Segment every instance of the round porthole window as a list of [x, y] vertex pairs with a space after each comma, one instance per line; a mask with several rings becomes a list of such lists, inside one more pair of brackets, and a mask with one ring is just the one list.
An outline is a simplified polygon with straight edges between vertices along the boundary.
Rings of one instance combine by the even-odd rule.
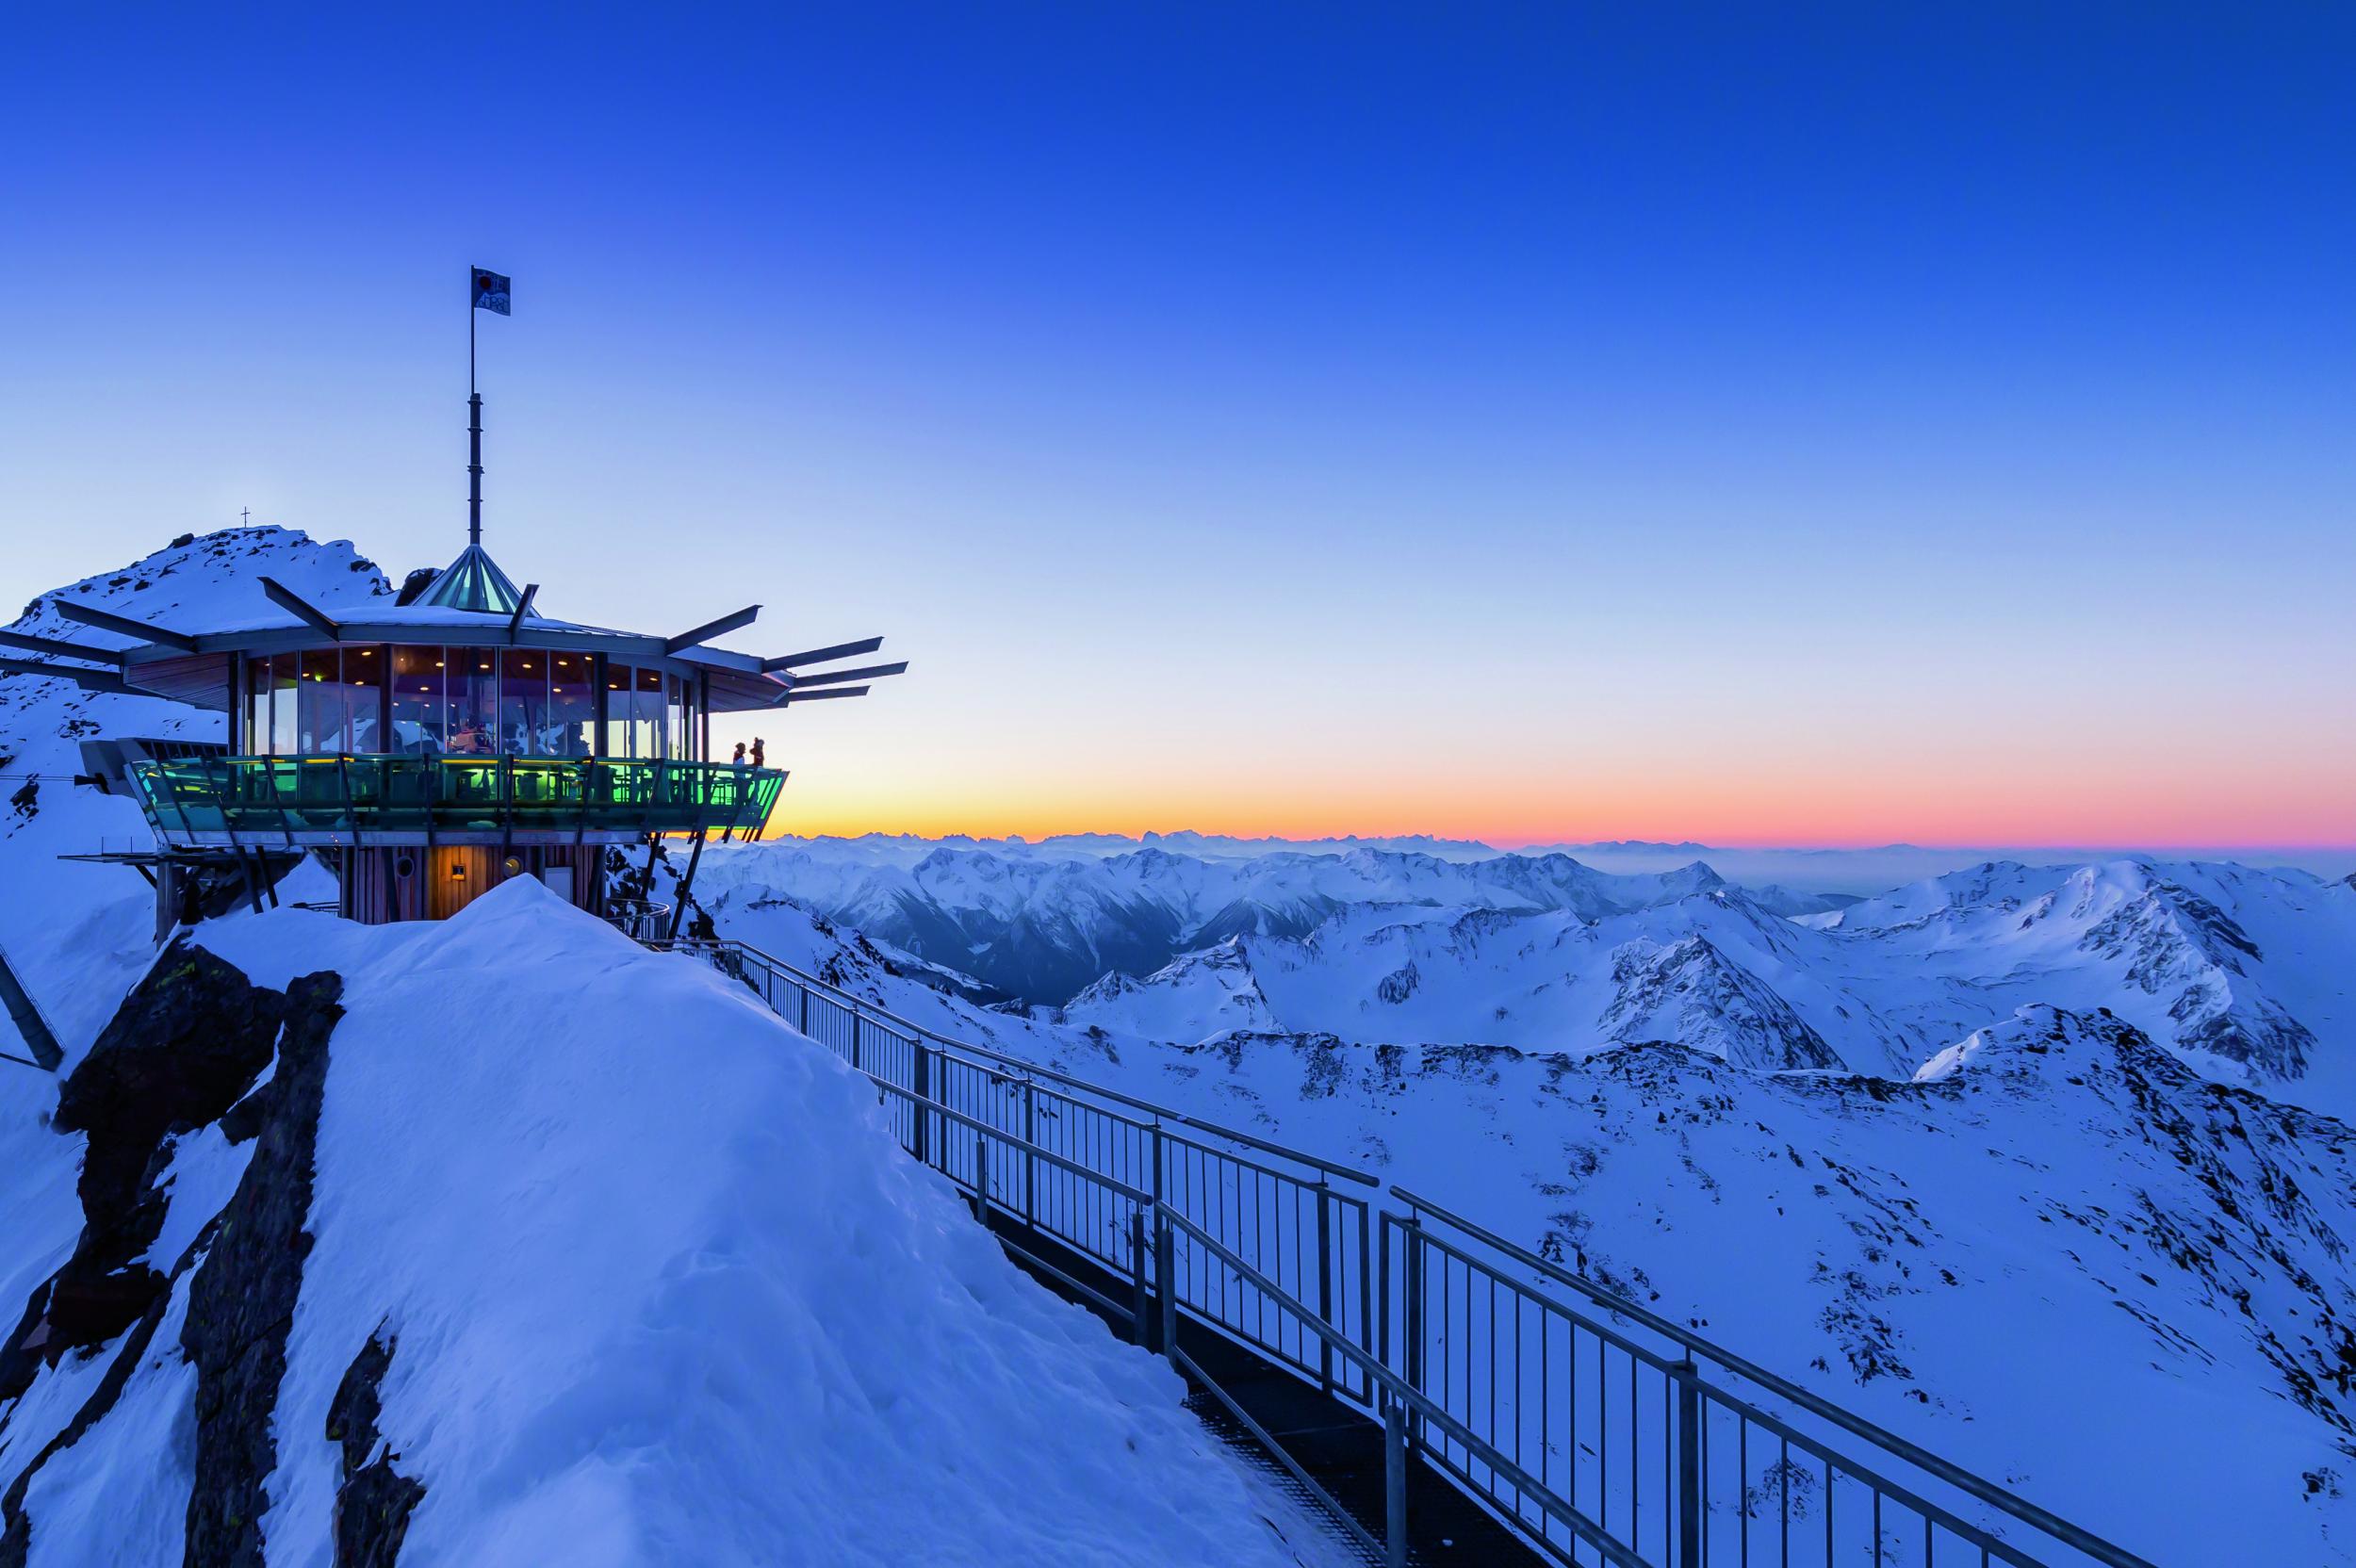
[[523, 869], [523, 861], [519, 856], [510, 855], [503, 859], [501, 866], [503, 874], [511, 876], [520, 874]]
[[414, 857], [404, 854], [396, 857], [393, 863], [394, 874], [399, 877], [406, 878], [414, 874], [416, 868]]

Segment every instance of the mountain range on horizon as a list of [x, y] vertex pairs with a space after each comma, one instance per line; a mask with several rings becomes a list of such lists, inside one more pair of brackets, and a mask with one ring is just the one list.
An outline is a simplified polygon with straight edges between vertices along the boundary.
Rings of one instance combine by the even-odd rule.
[[1745, 886], [1778, 885], [1809, 892], [1868, 897], [1913, 881], [1994, 860], [2041, 865], [2082, 864], [2131, 857], [2170, 861], [2215, 860], [2261, 867], [2292, 867], [2332, 877], [2356, 874], [2356, 845], [1925, 845], [1902, 841], [1877, 845], [1717, 845], [1693, 841], [1554, 841], [1507, 845], [1430, 835], [1341, 835], [1319, 838], [1249, 837], [1179, 829], [1126, 833], [1082, 831], [1036, 837], [874, 832], [857, 835], [773, 835], [773, 840], [818, 845], [861, 846], [872, 853], [922, 855], [935, 848], [979, 850], [1016, 856], [1110, 856], [1149, 848], [1225, 859], [1287, 853], [1341, 854], [1361, 848], [1423, 854], [1448, 860], [1566, 855], [1601, 871], [1624, 874], [1659, 873], [1699, 859]]

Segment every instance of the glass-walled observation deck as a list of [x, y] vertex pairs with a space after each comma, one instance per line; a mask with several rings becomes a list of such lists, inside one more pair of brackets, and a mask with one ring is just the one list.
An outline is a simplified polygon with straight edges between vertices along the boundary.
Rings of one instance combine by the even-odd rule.
[[467, 842], [601, 842], [655, 833], [709, 832], [758, 833], [774, 808], [786, 776], [781, 771], [680, 760], [337, 754], [318, 756], [193, 757], [133, 762], [125, 769], [160, 843], [178, 848]]
[[786, 777], [778, 771], [703, 761], [709, 681], [682, 672], [679, 662], [561, 645], [343, 642], [230, 656], [230, 753], [132, 763], [125, 771], [160, 842], [174, 847], [465, 842], [601, 842], [672, 832], [760, 832]]
[[237, 714], [240, 752], [255, 756], [350, 755], [566, 757], [688, 760], [702, 754], [696, 682], [654, 666], [559, 648], [388, 644], [318, 647], [245, 656]]

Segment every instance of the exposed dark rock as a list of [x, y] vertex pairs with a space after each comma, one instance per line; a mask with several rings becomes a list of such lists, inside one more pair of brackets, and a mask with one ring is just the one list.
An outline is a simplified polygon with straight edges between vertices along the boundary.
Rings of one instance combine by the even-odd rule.
[[341, 978], [330, 972], [305, 976], [288, 988], [275, 1078], [244, 1176], [221, 1215], [219, 1237], [192, 1280], [183, 1347], [196, 1368], [194, 1481], [187, 1515], [185, 1561], [192, 1568], [260, 1568], [263, 1559], [259, 1519], [268, 1504], [263, 1483], [275, 1466], [273, 1418], [303, 1266], [313, 1240], [304, 1226], [311, 1201], [317, 1131], [326, 1075], [328, 1037], [340, 1015]]
[[167, 1133], [207, 1124], [237, 1101], [270, 1060], [285, 1001], [203, 949], [175, 945], [132, 993], [61, 1088], [53, 1126], [61, 1133], [84, 1133], [89, 1140], [78, 1187], [85, 1221], [72, 1257], [36, 1291], [15, 1332], [0, 1348], [0, 1400], [30, 1385], [38, 1363], [55, 1364], [70, 1350], [90, 1350], [130, 1329], [159, 1299], [167, 1279], [139, 1259], [158, 1234], [166, 1205], [156, 1187]]
[[61, 1086], [55, 1124], [60, 1132], [86, 1132], [90, 1142], [79, 1185], [85, 1207], [117, 1214], [136, 1198], [152, 1157], [167, 1130], [208, 1124], [242, 1098], [270, 1060], [287, 999], [254, 985], [239, 972], [205, 950], [184, 942], [174, 945], [118, 1011], [90, 1053]]
[[[143, 1361], [169, 1303], [171, 1287], [205, 1253], [218, 1231], [218, 1218], [203, 1228], [175, 1263], [169, 1277], [123, 1340], [100, 1381], [65, 1427], [20, 1471], [0, 1502], [0, 1568], [25, 1568], [30, 1542], [30, 1522], [22, 1506], [32, 1478], [52, 1456], [73, 1446], [114, 1407], [130, 1376]], [[19, 1336], [37, 1324], [46, 1287], [36, 1294]], [[23, 1391], [20, 1386], [0, 1398], [11, 1398]], [[29, 1376], [34, 1358], [24, 1360]]]
[[393, 1470], [398, 1455], [381, 1448], [379, 1389], [396, 1347], [380, 1328], [351, 1364], [331, 1402], [325, 1436], [340, 1446], [342, 1481], [334, 1511], [335, 1568], [391, 1568], [397, 1560], [410, 1514], [426, 1491], [422, 1484]]
[[154, 1244], [166, 1205], [157, 1189], [167, 1133], [208, 1123], [243, 1095], [271, 1057], [286, 1000], [203, 950], [181, 945], [172, 949], [125, 1001], [83, 1061], [60, 1086], [56, 1131], [86, 1134], [88, 1144], [78, 1187], [85, 1221], [74, 1253], [57, 1274], [37, 1288], [0, 1352], [0, 1405], [28, 1389], [41, 1365], [123, 1336], [99, 1383], [71, 1420], [17, 1476], [0, 1504], [0, 1568], [21, 1568], [29, 1551], [30, 1523], [21, 1509], [26, 1487], [49, 1456], [71, 1446], [109, 1411], [146, 1351], [167, 1305], [171, 1282], [194, 1264], [214, 1233], [210, 1226], [165, 1275], [137, 1259]]
[[[144, 1358], [168, 1304], [168, 1295], [159, 1288], [131, 1330], [95, 1388], [72, 1419], [18, 1475], [0, 1502], [0, 1568], [25, 1568], [30, 1545], [31, 1524], [22, 1506], [32, 1478], [54, 1454], [71, 1446], [113, 1408], [130, 1376]], [[173, 1279], [199, 1254], [211, 1234], [209, 1228], [173, 1271]]]

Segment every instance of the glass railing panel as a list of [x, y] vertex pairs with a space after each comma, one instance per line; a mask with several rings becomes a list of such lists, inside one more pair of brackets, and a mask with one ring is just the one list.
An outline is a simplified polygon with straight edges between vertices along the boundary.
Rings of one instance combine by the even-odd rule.
[[369, 760], [378, 780], [377, 818], [371, 825], [380, 832], [421, 832], [429, 825], [439, 792], [439, 768], [436, 760], [427, 756], [399, 755]]
[[441, 760], [441, 799], [435, 813], [437, 826], [450, 830], [494, 830], [502, 826], [505, 774], [503, 760], [494, 759], [445, 759]]
[[514, 759], [510, 764], [510, 785], [517, 822], [542, 827], [560, 817], [568, 823], [580, 815], [581, 769], [572, 761], [549, 759]]
[[224, 780], [221, 794], [228, 808], [232, 826], [240, 833], [282, 833], [303, 826], [292, 808], [298, 796], [299, 759], [263, 758], [250, 760], [237, 760], [221, 765], [234, 777]]
[[185, 813], [170, 791], [169, 763], [140, 762], [132, 765], [129, 772], [139, 794], [139, 798], [159, 838], [170, 833], [190, 831], [190, 825]]
[[328, 756], [308, 756], [288, 760], [276, 773], [281, 781], [280, 799], [299, 828], [328, 832], [348, 830], [352, 819], [345, 794], [341, 759]]
[[685, 760], [622, 759], [515, 759], [374, 754], [370, 755], [186, 759], [135, 763], [127, 772], [134, 792], [159, 836], [221, 835], [260, 838], [287, 835], [503, 831], [580, 828], [600, 831], [751, 830], [766, 821], [786, 779], [782, 772]]

